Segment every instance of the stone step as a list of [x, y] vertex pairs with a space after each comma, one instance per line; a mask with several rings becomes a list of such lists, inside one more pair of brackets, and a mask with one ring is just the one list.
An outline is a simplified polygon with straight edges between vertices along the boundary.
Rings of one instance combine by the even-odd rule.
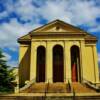
[[47, 86], [48, 90], [47, 92], [52, 93], [52, 92], [57, 93], [57, 92], [60, 93], [58, 92], [62, 93], [66, 93], [67, 92], [66, 89], [66, 84], [62, 83], [64, 84], [60, 83], [53, 83], [55, 84], [51, 84], [47, 85], [48, 87]]
[[83, 84], [77, 83], [79, 82], [75, 82], [71, 84], [72, 86], [72, 90], [73, 88], [74, 92], [79, 93], [95, 93], [96, 91], [92, 89], [87, 87]]
[[97, 91], [93, 91], [95, 90], [89, 88], [82, 84], [77, 82], [75, 82], [71, 84], [71, 88], [69, 90], [68, 84], [62, 83], [48, 83], [50, 84], [44, 83], [35, 83], [31, 85], [31, 86], [26, 89], [20, 92], [23, 93], [46, 93], [44, 92], [51, 93], [66, 93], [73, 92], [73, 91], [77, 93], [94, 93]]
[[88, 96], [84, 96], [86, 95], [80, 96], [46, 96], [48, 97], [40, 96], [24, 96], [23, 94], [21, 95], [20, 93], [20, 96], [6, 96], [8, 95], [4, 96], [0, 96], [0, 100], [100, 100], [100, 95], [94, 96], [96, 95]]
[[54, 91], [54, 93], [58, 92], [62, 92], [62, 93], [66, 92], [66, 84], [62, 83], [58, 83], [48, 84], [40, 83], [36, 83], [32, 85], [27, 89], [21, 92], [23, 92], [26, 93], [24, 92], [31, 93], [38, 93], [36, 92], [45, 93], [43, 92], [53, 93]]

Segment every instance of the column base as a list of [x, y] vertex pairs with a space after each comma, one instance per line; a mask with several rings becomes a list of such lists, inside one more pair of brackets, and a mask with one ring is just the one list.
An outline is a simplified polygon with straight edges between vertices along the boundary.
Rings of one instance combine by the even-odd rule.
[[53, 83], [52, 79], [47, 79], [45, 83]]
[[67, 79], [66, 78], [65, 83], [72, 83], [72, 80], [71, 79]]

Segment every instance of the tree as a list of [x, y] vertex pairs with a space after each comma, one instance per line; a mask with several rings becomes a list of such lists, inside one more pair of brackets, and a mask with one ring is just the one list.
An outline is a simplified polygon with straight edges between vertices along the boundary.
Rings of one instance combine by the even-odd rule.
[[0, 92], [10, 92], [14, 90], [14, 83], [13, 82], [15, 78], [10, 67], [10, 66], [7, 65], [7, 61], [4, 59], [5, 57], [2, 52], [0, 48]]

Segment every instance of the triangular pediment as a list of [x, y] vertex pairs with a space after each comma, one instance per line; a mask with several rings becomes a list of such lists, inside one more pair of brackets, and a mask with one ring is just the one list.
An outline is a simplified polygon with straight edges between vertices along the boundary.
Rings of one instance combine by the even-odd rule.
[[70, 35], [70, 36], [74, 35], [77, 36], [75, 35], [81, 36], [79, 35], [85, 36], [85, 39], [88, 40], [96, 40], [98, 39], [94, 36], [90, 34], [79, 28], [64, 22], [60, 20], [56, 20], [54, 21], [53, 21], [38, 28], [37, 28], [34, 30], [23, 36], [18, 39], [18, 42], [27, 42], [25, 41], [30, 42], [31, 41], [31, 37], [34, 36], [40, 36], [38, 35], [43, 36], [48, 35], [52, 35], [55, 36], [53, 35], [57, 36], [56, 35], [60, 37], [61, 35], [65, 36]]
[[78, 33], [76, 32], [81, 33], [86, 33], [84, 31], [76, 27], [64, 22], [59, 20], [56, 20], [52, 22], [47, 24], [32, 31], [33, 32], [67, 32], [65, 33], [69, 32], [73, 32]]

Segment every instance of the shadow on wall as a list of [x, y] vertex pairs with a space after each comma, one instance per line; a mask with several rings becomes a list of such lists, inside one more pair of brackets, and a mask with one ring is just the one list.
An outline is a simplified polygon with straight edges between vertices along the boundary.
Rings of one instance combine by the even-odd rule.
[[20, 60], [19, 69], [19, 86], [21, 87], [25, 85], [25, 81], [28, 80], [29, 80], [30, 76], [29, 78], [30, 70], [30, 46], [25, 53], [21, 61]]

